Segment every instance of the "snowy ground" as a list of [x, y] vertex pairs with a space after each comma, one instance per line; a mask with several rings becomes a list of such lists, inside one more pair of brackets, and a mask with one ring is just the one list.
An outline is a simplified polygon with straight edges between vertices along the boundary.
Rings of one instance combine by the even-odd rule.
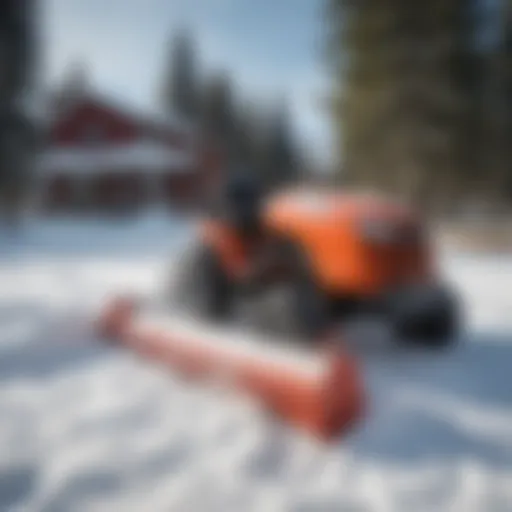
[[512, 259], [447, 255], [443, 258], [447, 275], [458, 285], [468, 304], [469, 332], [460, 346], [448, 354], [369, 355], [363, 364], [371, 399], [369, 416], [363, 427], [346, 439], [324, 447], [265, 418], [262, 413], [235, 397], [183, 383], [164, 370], [152, 367], [131, 354], [100, 345], [86, 333], [77, 312], [90, 310], [115, 289], [150, 290], [164, 274], [169, 256], [187, 233], [176, 221], [148, 219], [134, 224], [60, 221], [30, 224], [17, 238], [0, 232], [0, 511], [49, 512], [114, 511], [118, 512], [273, 511], [512, 511]]

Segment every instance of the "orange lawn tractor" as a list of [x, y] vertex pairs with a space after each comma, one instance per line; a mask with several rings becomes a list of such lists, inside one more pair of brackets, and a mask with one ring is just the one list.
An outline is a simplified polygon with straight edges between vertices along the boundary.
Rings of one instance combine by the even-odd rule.
[[227, 321], [232, 317], [235, 304], [246, 297], [264, 294], [276, 286], [288, 289], [288, 312], [293, 319], [293, 334], [301, 338], [318, 339], [336, 325], [358, 315], [371, 314], [383, 318], [391, 327], [398, 339], [420, 341], [432, 346], [446, 345], [453, 339], [458, 327], [458, 304], [453, 292], [442, 282], [437, 271], [426, 229], [415, 213], [391, 200], [375, 195], [351, 193], [332, 189], [294, 188], [263, 197], [250, 179], [238, 179], [229, 184], [221, 202], [221, 209], [201, 221], [199, 247], [194, 259], [193, 268], [195, 295], [193, 306], [201, 317], [217, 321]]

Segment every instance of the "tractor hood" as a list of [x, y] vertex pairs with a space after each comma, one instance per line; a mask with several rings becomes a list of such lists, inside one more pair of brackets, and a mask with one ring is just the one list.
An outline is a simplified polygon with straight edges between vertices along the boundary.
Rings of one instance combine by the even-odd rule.
[[406, 207], [382, 195], [363, 193], [353, 193], [330, 190], [319, 190], [299, 189], [279, 193], [269, 199], [265, 211], [268, 220], [272, 223], [277, 222], [303, 221], [307, 223], [312, 222], [344, 224], [345, 225], [354, 223], [358, 225], [383, 223], [388, 224], [410, 224], [416, 222], [415, 215]]

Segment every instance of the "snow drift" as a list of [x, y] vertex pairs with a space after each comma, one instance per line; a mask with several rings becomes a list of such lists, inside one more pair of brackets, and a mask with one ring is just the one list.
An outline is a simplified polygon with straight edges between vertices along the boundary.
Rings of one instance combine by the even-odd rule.
[[80, 311], [93, 307], [117, 290], [151, 291], [166, 273], [175, 245], [186, 238], [186, 229], [162, 217], [123, 225], [36, 222], [16, 238], [1, 235], [0, 296], [0, 510], [36, 512], [79, 511], [215, 511], [266, 510], [479, 511], [504, 511], [512, 509], [512, 375], [510, 368], [512, 357], [512, 259], [448, 253], [444, 258], [445, 272], [463, 293], [468, 311], [468, 331], [462, 343], [446, 354], [372, 352], [365, 358], [364, 371], [370, 394], [369, 415], [364, 427], [335, 446], [325, 447], [265, 417], [260, 410], [230, 393], [187, 384], [166, 371], [122, 351], [100, 345], [85, 330], [77, 329]]

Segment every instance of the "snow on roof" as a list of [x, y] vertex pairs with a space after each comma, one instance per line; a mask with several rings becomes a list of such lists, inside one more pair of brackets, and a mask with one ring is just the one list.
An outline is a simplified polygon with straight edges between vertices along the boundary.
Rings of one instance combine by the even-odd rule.
[[162, 144], [158, 144], [152, 141], [141, 141], [134, 143], [103, 147], [85, 148], [81, 147], [75, 148], [69, 148], [49, 149], [42, 154], [38, 165], [38, 171], [42, 174], [62, 173], [79, 174], [83, 173], [92, 174], [108, 172], [123, 172], [130, 170], [145, 172], [186, 172], [192, 167], [193, 159], [190, 153], [183, 150], [176, 150]]

